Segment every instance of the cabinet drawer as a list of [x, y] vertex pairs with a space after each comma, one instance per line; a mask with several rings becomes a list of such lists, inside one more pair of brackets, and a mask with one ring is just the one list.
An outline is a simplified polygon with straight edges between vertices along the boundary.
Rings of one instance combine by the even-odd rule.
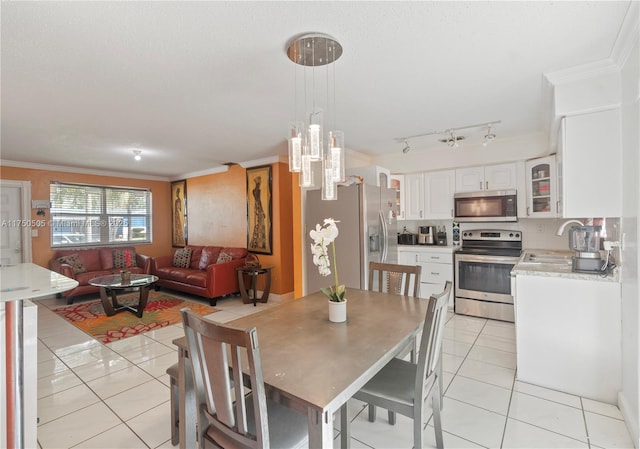
[[421, 282], [425, 282], [443, 284], [448, 280], [452, 280], [452, 265], [447, 264], [435, 263], [421, 263], [422, 270], [421, 271]]
[[418, 262], [423, 263], [427, 263], [431, 262], [449, 264], [453, 264], [453, 258], [452, 254], [444, 253], [428, 252], [423, 253], [418, 253]]

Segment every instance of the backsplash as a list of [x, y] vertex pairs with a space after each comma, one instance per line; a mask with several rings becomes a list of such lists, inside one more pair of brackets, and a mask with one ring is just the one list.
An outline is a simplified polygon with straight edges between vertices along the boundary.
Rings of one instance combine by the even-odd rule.
[[[477, 223], [460, 223], [461, 232], [477, 229], [487, 229], [516, 230], [522, 232], [524, 249], [532, 249], [569, 250], [568, 235], [568, 229], [565, 230], [562, 236], [557, 236], [556, 233], [559, 228], [567, 219], [520, 219], [514, 223], [499, 222]], [[418, 233], [418, 226], [445, 226], [447, 233], [447, 244], [452, 245], [452, 220], [407, 220], [398, 222], [398, 232], [403, 232], [404, 226], [410, 233]], [[606, 225], [607, 236], [605, 240], [620, 241], [619, 218], [606, 218]], [[616, 249], [614, 253], [615, 260], [619, 260]]]

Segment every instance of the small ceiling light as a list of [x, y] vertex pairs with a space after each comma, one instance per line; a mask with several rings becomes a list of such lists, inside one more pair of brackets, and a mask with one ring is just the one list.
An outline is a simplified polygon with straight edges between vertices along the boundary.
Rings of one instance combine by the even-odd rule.
[[404, 144], [405, 144], [403, 149], [402, 150], [403, 153], [405, 154], [409, 152], [411, 148], [407, 140], [404, 140]]
[[491, 124], [488, 125], [487, 133], [484, 137], [482, 144], [485, 148], [488, 144], [494, 141], [496, 137], [495, 133], [492, 132], [491, 128]]
[[456, 148], [459, 146], [458, 143], [458, 139], [455, 135], [452, 129], [450, 132], [450, 136], [447, 140], [447, 144], [449, 147]]
[[134, 155], [134, 159], [137, 161], [140, 161], [141, 159], [141, 150], [133, 150]]

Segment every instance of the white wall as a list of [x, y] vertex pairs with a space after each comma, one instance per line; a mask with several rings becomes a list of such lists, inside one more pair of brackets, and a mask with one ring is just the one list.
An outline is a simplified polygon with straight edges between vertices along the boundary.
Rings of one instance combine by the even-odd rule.
[[639, 259], [638, 242], [639, 229], [638, 212], [640, 208], [640, 199], [638, 175], [640, 168], [639, 154], [640, 150], [639, 126], [640, 118], [640, 72], [639, 68], [640, 52], [638, 41], [638, 23], [640, 19], [640, 8], [638, 3], [633, 3], [630, 12], [634, 24], [632, 48], [623, 66], [621, 87], [622, 91], [622, 180], [623, 190], [621, 227], [624, 239], [624, 246], [622, 250], [622, 365], [622, 390], [618, 401], [636, 448], [640, 447], [640, 403], [639, 380], [640, 362], [639, 353], [640, 349], [638, 328], [640, 321], [638, 278]]

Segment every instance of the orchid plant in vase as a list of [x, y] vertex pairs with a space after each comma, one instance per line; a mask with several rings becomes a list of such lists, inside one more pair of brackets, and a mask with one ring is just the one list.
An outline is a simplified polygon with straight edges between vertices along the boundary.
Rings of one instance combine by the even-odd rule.
[[334, 285], [327, 288], [322, 288], [321, 291], [332, 302], [345, 302], [346, 287], [339, 284], [336, 258], [335, 241], [339, 233], [337, 225], [338, 221], [331, 218], [326, 218], [323, 225], [317, 224], [315, 229], [312, 229], [309, 234], [313, 242], [311, 245], [311, 250], [313, 257], [313, 262], [318, 268], [319, 274], [323, 276], [331, 276], [330, 261], [327, 250], [330, 243], [331, 244], [334, 270]]

